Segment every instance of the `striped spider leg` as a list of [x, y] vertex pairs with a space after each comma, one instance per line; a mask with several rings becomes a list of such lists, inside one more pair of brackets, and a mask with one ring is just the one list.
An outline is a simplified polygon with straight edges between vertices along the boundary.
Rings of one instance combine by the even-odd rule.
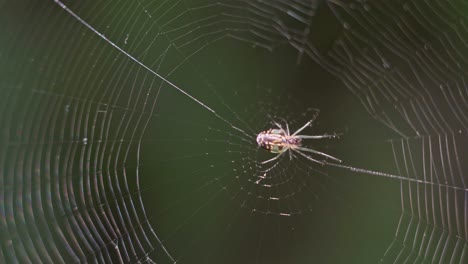
[[286, 126], [285, 130], [278, 122], [272, 121], [272, 123], [278, 128], [272, 128], [268, 130], [260, 132], [257, 136], [257, 144], [261, 147], [272, 153], [278, 154], [274, 157], [260, 163], [265, 164], [276, 160], [282, 156], [287, 150], [291, 160], [293, 156], [292, 151], [310, 160], [323, 165], [326, 163], [313, 158], [304, 152], [306, 152], [322, 156], [326, 158], [340, 162], [342, 161], [328, 154], [310, 148], [302, 147], [302, 139], [315, 139], [334, 138], [339, 136], [335, 134], [331, 135], [326, 134], [322, 135], [300, 135], [299, 133], [312, 124], [315, 118], [306, 123], [292, 134], [290, 134], [289, 126], [287, 122], [283, 120]]

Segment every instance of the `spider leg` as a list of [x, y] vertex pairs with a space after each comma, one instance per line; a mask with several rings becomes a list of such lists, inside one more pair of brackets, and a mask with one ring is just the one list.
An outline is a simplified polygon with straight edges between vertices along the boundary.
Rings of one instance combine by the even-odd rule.
[[288, 133], [286, 134], [289, 135], [289, 128], [287, 124], [286, 122], [286, 124], [287, 130], [284, 130], [283, 127], [270, 116], [268, 117], [271, 119], [271, 123], [277, 126], [279, 129], [284, 131]]
[[280, 153], [276, 156], [268, 160], [261, 162], [261, 164], [265, 164], [275, 160], [279, 158], [284, 152], [284, 151]]
[[294, 158], [298, 158], [297, 157], [292, 150], [290, 152], [292, 157]]
[[284, 130], [282, 126], [278, 123], [274, 121], [273, 122], [279, 129]]
[[296, 135], [306, 128], [306, 127], [310, 126], [310, 124], [314, 121], [312, 120], [309, 121], [304, 125], [293, 133], [291, 136], [295, 136]]
[[307, 127], [311, 125], [315, 120], [319, 114], [319, 109], [311, 108], [309, 108], [308, 111], [313, 109], [314, 113], [312, 117], [307, 123], [292, 134], [291, 136], [295, 136]]
[[282, 127], [280, 123], [276, 122], [269, 114], [269, 118], [271, 119], [272, 124], [276, 125], [277, 127], [285, 132], [285, 134], [289, 136], [290, 134], [289, 126], [285, 119], [283, 118], [278, 118], [280, 119], [285, 123], [286, 129], [286, 130]]
[[315, 150], [309, 148], [299, 147], [294, 148], [299, 151], [303, 151], [312, 153], [316, 154], [321, 155], [330, 159], [334, 160], [338, 162], [342, 162], [341, 160], [325, 153]]
[[281, 125], [275, 121], [275, 119], [270, 115], [268, 115], [268, 117], [271, 121], [271, 124], [273, 124], [277, 126], [278, 128], [282, 129]]
[[290, 135], [289, 125], [288, 124], [286, 120], [287, 119], [282, 118], [278, 118], [281, 120], [285, 123], [287, 135]]
[[335, 138], [340, 136], [340, 134], [333, 134], [331, 135], [325, 134], [323, 135], [296, 135], [296, 137], [304, 139], [316, 139], [331, 138]]
[[321, 161], [314, 159], [311, 157], [307, 155], [296, 149], [293, 149], [294, 151], [307, 159], [308, 159], [314, 162], [318, 163], [322, 165], [325, 165], [325, 163]]

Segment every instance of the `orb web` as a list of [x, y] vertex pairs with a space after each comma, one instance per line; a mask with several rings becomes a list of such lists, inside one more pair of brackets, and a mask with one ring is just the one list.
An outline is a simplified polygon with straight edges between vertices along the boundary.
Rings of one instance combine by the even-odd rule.
[[[247, 44], [273, 57], [285, 46], [295, 51], [297, 66], [312, 61], [335, 77], [377, 123], [384, 125], [392, 136], [380, 142], [379, 154], [392, 156], [394, 166], [389, 171], [367, 165], [354, 167], [350, 157], [339, 157], [346, 162], [341, 168], [357, 177], [369, 174], [400, 183], [401, 213], [393, 240], [377, 261], [384, 263], [416, 262], [465, 263], [468, 253], [466, 164], [467, 100], [466, 72], [467, 6], [463, 1], [230, 1], [123, 1], [77, 2], [56, 0], [42, 3], [4, 1], [1, 19], [4, 36], [0, 47], [2, 86], [0, 113], [2, 123], [0, 159], [2, 166], [0, 178], [0, 262], [41, 263], [72, 262], [190, 262], [191, 250], [201, 238], [192, 234], [196, 230], [202, 233], [210, 230], [207, 226], [217, 227], [235, 241], [236, 233], [230, 231], [235, 216], [259, 217], [265, 231], [272, 222], [291, 227], [284, 218], [301, 216], [314, 210], [317, 196], [332, 192], [329, 181], [339, 182], [333, 175], [340, 166], [318, 166], [297, 156], [291, 160], [286, 156], [276, 163], [263, 166], [259, 163], [268, 155], [255, 145], [255, 134], [271, 126], [271, 118], [286, 119], [292, 129], [303, 120], [301, 115], [309, 106], [286, 112], [294, 103], [273, 97], [247, 80], [253, 98], [225, 83], [234, 93], [227, 93], [214, 73], [203, 70], [200, 57], [220, 43]], [[139, 184], [153, 163], [157, 164], [162, 186], [180, 187], [181, 191], [158, 196], [162, 207], [148, 208], [143, 197], [161, 188]], [[280, 231], [271, 234], [260, 231], [247, 258], [261, 263], [276, 255], [265, 251], [270, 234], [279, 242], [289, 236]], [[318, 143], [317, 147], [332, 151], [339, 146], [340, 140]], [[333, 133], [341, 129], [314, 124], [309, 130]], [[331, 21], [336, 30], [328, 35], [323, 23]], [[155, 160], [145, 150], [152, 147], [161, 153]], [[207, 261], [216, 259], [216, 253], [206, 250], [203, 255]], [[190, 210], [177, 211], [177, 204], [184, 202]], [[230, 64], [229, 60], [220, 58], [220, 65]], [[210, 213], [210, 219], [200, 217]]]

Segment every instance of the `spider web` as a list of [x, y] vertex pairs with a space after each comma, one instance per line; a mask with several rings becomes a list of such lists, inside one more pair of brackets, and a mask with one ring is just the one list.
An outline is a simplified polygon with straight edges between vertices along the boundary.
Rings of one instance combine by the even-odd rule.
[[[182, 1], [120, 1], [91, 2], [51, 1], [45, 3], [1, 2], [2, 46], [0, 117], [2, 124], [0, 202], [0, 263], [113, 262], [200, 263], [229, 262], [302, 263], [301, 255], [319, 247], [306, 261], [332, 262], [330, 254], [316, 255], [325, 246], [338, 246], [318, 238], [329, 238], [337, 223], [313, 223], [308, 216], [330, 215], [330, 208], [346, 203], [343, 193], [360, 196], [354, 189], [358, 177], [365, 177], [363, 182], [382, 186], [391, 197], [400, 196], [401, 214], [390, 207], [385, 209], [388, 219], [399, 213], [398, 223], [380, 222], [377, 226], [395, 225], [396, 233], [382, 250], [367, 260], [372, 263], [467, 263], [468, 215], [465, 154], [468, 120], [466, 75], [467, 5], [462, 1]], [[343, 133], [343, 139], [311, 141], [309, 146], [339, 157], [344, 163], [321, 166], [303, 158], [285, 156], [277, 162], [263, 165], [259, 162], [273, 157], [255, 145], [256, 133], [273, 127], [272, 121], [287, 122], [293, 131], [309, 120], [314, 111], [311, 106], [322, 110], [307, 134]], [[377, 135], [360, 131], [359, 123], [342, 125], [337, 116], [348, 111], [316, 94], [332, 87], [304, 89], [301, 96], [286, 96], [297, 91], [287, 85], [297, 83], [297, 74], [288, 79], [286, 71], [293, 66], [309, 75], [312, 70], [302, 65], [310, 65], [325, 78], [337, 78], [336, 90], [359, 101], [360, 116], [371, 116], [376, 121], [371, 128]], [[323, 225], [323, 237], [316, 228], [313, 242], [301, 243], [298, 236], [312, 236], [309, 227]], [[372, 154], [355, 156], [351, 150], [378, 152], [375, 162], [368, 162]], [[335, 258], [336, 263], [350, 262], [342, 248], [342, 258]], [[362, 204], [365, 219], [370, 219], [371, 211]], [[242, 256], [235, 257], [231, 249], [241, 250]], [[355, 213], [356, 203], [344, 206]], [[318, 99], [306, 99], [308, 92]], [[266, 74], [258, 73], [259, 66]]]

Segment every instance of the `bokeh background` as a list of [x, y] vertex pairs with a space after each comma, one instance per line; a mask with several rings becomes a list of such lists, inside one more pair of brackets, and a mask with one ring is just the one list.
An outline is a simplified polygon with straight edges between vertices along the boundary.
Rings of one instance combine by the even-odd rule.
[[[1, 131], [0, 220], [1, 263], [73, 262], [178, 263], [391, 263], [463, 263], [466, 259], [466, 196], [464, 156], [454, 145], [463, 146], [466, 122], [462, 113], [466, 107], [465, 64], [466, 46], [457, 44], [466, 40], [466, 12], [451, 12], [468, 7], [462, 1], [450, 4], [443, 1], [355, 1], [348, 3], [337, 1], [6, 1], [0, 2], [0, 109]], [[280, 217], [271, 204], [257, 197], [267, 195], [254, 184], [262, 168], [258, 163], [272, 156], [256, 146], [256, 134], [271, 127], [268, 115], [285, 118], [293, 130], [304, 124], [303, 114], [311, 107], [321, 110], [309, 134], [338, 133], [340, 138], [315, 142], [311, 146], [341, 159], [345, 165], [389, 174], [384, 176], [320, 165], [309, 161], [284, 159], [270, 175], [292, 181], [277, 188], [277, 193], [289, 195], [304, 182], [307, 190], [281, 204], [298, 214]], [[453, 141], [445, 140], [447, 157], [437, 161], [417, 144], [453, 135]], [[426, 162], [435, 171], [445, 164], [439, 175], [451, 175], [453, 180], [426, 179]], [[460, 99], [440, 101], [438, 79]], [[438, 59], [446, 55], [447, 71], [427, 63], [431, 56]], [[445, 212], [433, 222], [421, 212], [429, 207], [435, 212]], [[420, 20], [434, 13], [439, 15], [431, 26]], [[425, 109], [426, 95], [436, 102], [437, 109]], [[414, 154], [411, 158], [395, 149], [395, 144]], [[412, 169], [406, 170], [399, 163], [403, 158]], [[447, 31], [447, 42], [437, 36]], [[401, 176], [403, 180], [389, 178], [390, 174]], [[307, 179], [298, 182], [307, 170]], [[422, 180], [418, 185], [407, 179]], [[432, 237], [429, 243], [421, 234]], [[407, 53], [417, 55], [406, 60]]]

